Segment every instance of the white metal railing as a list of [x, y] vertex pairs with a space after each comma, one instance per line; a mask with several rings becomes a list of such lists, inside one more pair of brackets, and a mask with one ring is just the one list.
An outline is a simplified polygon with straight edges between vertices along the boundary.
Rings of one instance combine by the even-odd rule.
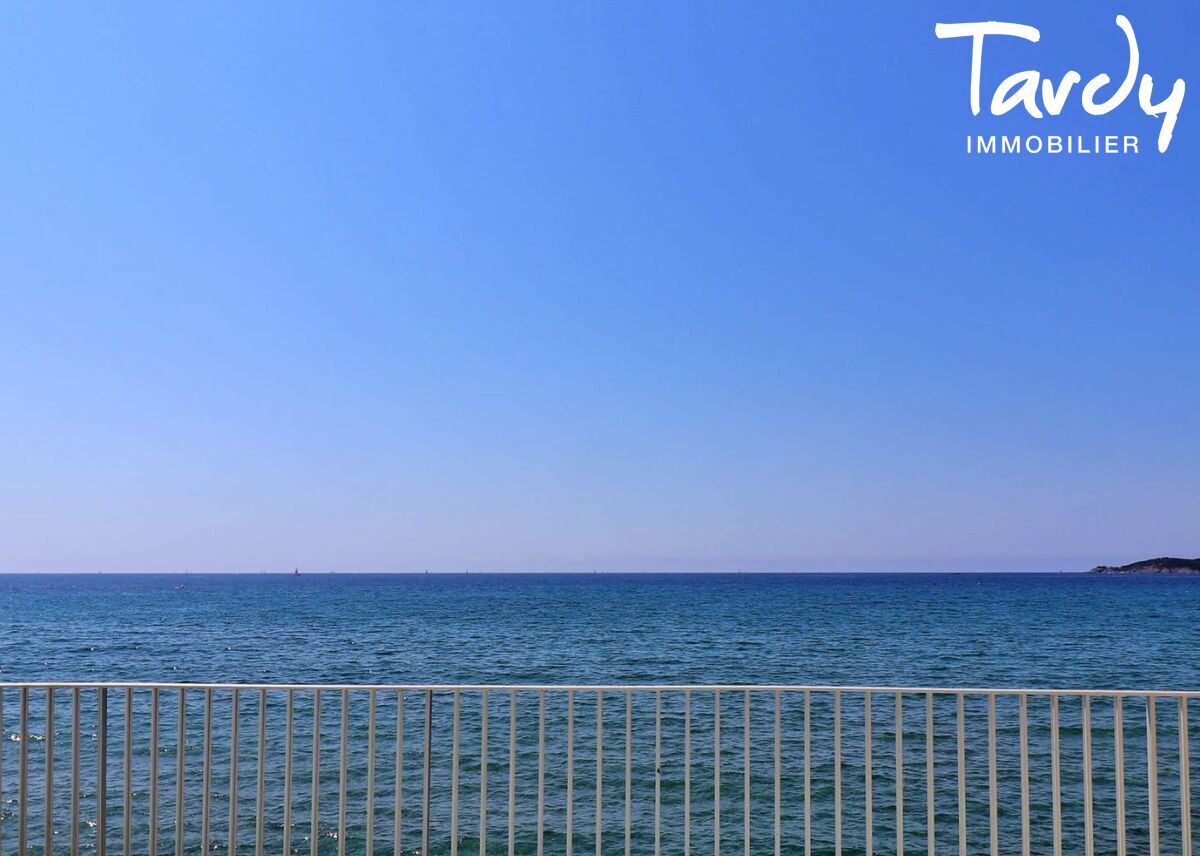
[[0, 683], [0, 854], [264, 854], [529, 854], [798, 853], [1119, 854], [1193, 854], [1189, 706], [1196, 692], [710, 685], [416, 685], [398, 686], [314, 685]]

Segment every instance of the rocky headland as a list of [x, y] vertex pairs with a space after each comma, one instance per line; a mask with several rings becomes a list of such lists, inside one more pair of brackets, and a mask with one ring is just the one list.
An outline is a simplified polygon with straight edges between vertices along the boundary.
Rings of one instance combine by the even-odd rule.
[[1171, 557], [1160, 557], [1141, 561], [1119, 566], [1111, 566], [1103, 565], [1093, 568], [1091, 573], [1121, 574], [1137, 573], [1148, 574], [1200, 574], [1200, 558], [1194, 559], [1187, 559]]

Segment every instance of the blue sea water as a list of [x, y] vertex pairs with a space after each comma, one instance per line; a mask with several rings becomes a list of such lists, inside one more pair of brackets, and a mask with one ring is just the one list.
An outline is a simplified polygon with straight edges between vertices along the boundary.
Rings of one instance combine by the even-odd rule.
[[[121, 691], [83, 690], [79, 703], [80, 826], [69, 823], [73, 784], [64, 764], [77, 743], [66, 690], [50, 712], [45, 690], [28, 693], [28, 725], [20, 725], [18, 691], [0, 688], [0, 852], [21, 823], [13, 755], [28, 727], [28, 853], [41, 854], [48, 719], [58, 746], [53, 823], [57, 843], [79, 834], [81, 852], [122, 852], [126, 807], [133, 852], [173, 852], [177, 758], [183, 757], [183, 852], [252, 853], [259, 798], [266, 850], [280, 853], [286, 827], [292, 853], [312, 853], [311, 769], [319, 758], [316, 853], [364, 853], [369, 827], [375, 853], [419, 853], [424, 728], [431, 755], [429, 853], [477, 852], [483, 748], [488, 746], [488, 853], [506, 853], [509, 781], [514, 789], [513, 854], [539, 854], [538, 817], [543, 817], [544, 853], [565, 852], [565, 817], [573, 816], [575, 851], [622, 854], [625, 757], [630, 757], [631, 852], [652, 853], [656, 768], [661, 789], [662, 853], [683, 853], [686, 827], [693, 852], [714, 852], [714, 770], [722, 771], [722, 848], [742, 852], [741, 764], [751, 761], [752, 853], [772, 853], [774, 750], [781, 764], [780, 854], [834, 854], [834, 805], [843, 804], [841, 854], [865, 853], [866, 803], [874, 806], [874, 853], [896, 852], [897, 729], [902, 736], [908, 850], [926, 850], [926, 763], [935, 770], [934, 831], [938, 852], [958, 852], [957, 776], [966, 777], [969, 852], [988, 852], [988, 710], [982, 697], [967, 697], [960, 750], [955, 696], [905, 695], [899, 719], [890, 694], [865, 697], [785, 694], [780, 703], [780, 748], [772, 748], [773, 695], [726, 692], [720, 699], [719, 766], [716, 700], [711, 694], [640, 694], [609, 693], [601, 710], [594, 694], [562, 695], [463, 694], [459, 710], [448, 694], [379, 692], [374, 721], [367, 694], [323, 693], [319, 713], [312, 692], [294, 695], [294, 741], [286, 741], [286, 693]], [[1200, 671], [1193, 634], [1200, 617], [1200, 578], [1069, 574], [923, 575], [134, 575], [0, 576], [0, 681], [107, 681], [285, 683], [753, 683], [966, 687], [1198, 689]], [[1056, 713], [1045, 695], [1028, 702], [1032, 853], [1052, 851], [1052, 716], [1059, 718], [1064, 853], [1084, 853], [1082, 701], [1066, 697]], [[1018, 709], [1015, 698], [999, 698], [996, 736], [999, 852], [1021, 852]], [[1147, 852], [1149, 837], [1146, 701], [1132, 698], [1125, 705], [1126, 833], [1129, 853]], [[1096, 853], [1115, 849], [1115, 706], [1098, 698], [1092, 708]], [[1182, 847], [1176, 699], [1163, 699], [1159, 716], [1159, 824], [1165, 853]], [[460, 721], [461, 823], [453, 836], [451, 772], [456, 719]], [[603, 757], [603, 846], [594, 848], [596, 758]], [[397, 770], [406, 826], [401, 847], [394, 844]], [[376, 765], [374, 820], [366, 820], [369, 760]], [[101, 754], [108, 758], [107, 808], [99, 814]], [[567, 746], [574, 750], [573, 799], [566, 802]], [[864, 748], [868, 720], [874, 728], [876, 755], [868, 766]], [[207, 780], [212, 803], [209, 821], [198, 804]], [[348, 809], [343, 829], [337, 805], [344, 778]], [[661, 727], [661, 765], [653, 764], [655, 727]], [[1200, 758], [1200, 731], [1193, 724], [1186, 737]], [[867, 767], [875, 772], [872, 800], [864, 799]], [[241, 843], [229, 847], [231, 808]], [[926, 744], [928, 715], [936, 737]]]
[[1200, 684], [1195, 628], [1200, 626], [1200, 577], [1063, 574], [649, 575], [138, 575], [0, 576], [0, 679], [297, 682], [705, 682], [1196, 689]]

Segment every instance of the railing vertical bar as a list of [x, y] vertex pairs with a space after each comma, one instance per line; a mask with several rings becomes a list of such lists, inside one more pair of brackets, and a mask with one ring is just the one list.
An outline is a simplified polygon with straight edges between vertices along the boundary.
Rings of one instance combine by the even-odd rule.
[[743, 708], [743, 832], [744, 856], [750, 856], [751, 824], [751, 750], [750, 727], [751, 712], [750, 691], [746, 689], [744, 693]]
[[451, 841], [450, 846], [451, 856], [457, 856], [458, 848], [459, 806], [460, 742], [461, 696], [460, 690], [455, 690], [452, 695], [452, 747], [451, 770]]
[[238, 768], [240, 717], [240, 691], [234, 687], [231, 696], [230, 749], [229, 792], [228, 856], [236, 856], [237, 852], [238, 820]]
[[1156, 700], [1154, 696], [1148, 696], [1146, 700], [1147, 764], [1148, 815], [1149, 837], [1149, 856], [1159, 856], [1159, 811], [1157, 741]]
[[403, 849], [403, 794], [405, 699], [405, 690], [398, 690], [396, 701], [397, 708], [396, 721], [395, 769], [393, 835], [393, 844], [394, 856], [401, 856]]
[[542, 856], [544, 849], [545, 804], [545, 723], [546, 719], [545, 700], [545, 692], [538, 692], [538, 731], [537, 754], [537, 783], [536, 806], [536, 848], [537, 856]]
[[[4, 805], [4, 766], [3, 762], [4, 754], [4, 744], [8, 739], [8, 734], [4, 722], [4, 688], [0, 686], [0, 806]], [[0, 809], [0, 853], [4, 853], [4, 824], [5, 816], [4, 812]]]
[[[266, 763], [267, 698], [267, 689], [260, 689], [258, 703], [257, 763], [256, 778], [256, 815], [255, 852], [256, 856], [263, 856], [264, 849], [265, 819]], [[182, 798], [177, 805], [182, 809]], [[184, 856], [181, 852], [175, 856]], [[180, 770], [184, 769], [181, 762]]]
[[[201, 808], [201, 853], [208, 854], [211, 848], [210, 842], [211, 832], [210, 822], [212, 777], [212, 731], [213, 693], [212, 689], [206, 689], [204, 696], [204, 715], [203, 758]], [[285, 843], [289, 841], [288, 835], [289, 829], [285, 822]], [[285, 854], [290, 854], [289, 848], [285, 847]]]
[[108, 776], [107, 770], [108, 736], [107, 724], [108, 720], [108, 701], [107, 688], [102, 687], [98, 689], [97, 756], [97, 825], [96, 850], [97, 856], [105, 856], [107, 849], [107, 798]]
[[864, 834], [865, 850], [867, 854], [872, 854], [874, 850], [873, 843], [873, 794], [872, 743], [872, 695], [869, 691], [864, 696], [864, 756], [863, 760], [864, 768]]
[[1123, 704], [1121, 696], [1113, 696], [1114, 709], [1113, 713], [1114, 721], [1114, 777], [1116, 808], [1116, 832], [1117, 856], [1126, 856], [1125, 807], [1124, 733], [1123, 726]]
[[602, 856], [603, 799], [603, 691], [597, 691], [596, 714], [596, 767], [595, 796], [595, 850], [596, 856]]
[[150, 728], [150, 813], [148, 827], [148, 850], [149, 856], [156, 856], [158, 844], [159, 797], [158, 790], [159, 779], [160, 727], [159, 719], [160, 709], [160, 690], [154, 687], [151, 691]]
[[566, 761], [565, 832], [565, 850], [566, 856], [572, 856], [573, 852], [574, 822], [573, 818], [574, 808], [574, 690], [567, 690]]
[[1179, 778], [1181, 813], [1182, 856], [1192, 856], [1192, 840], [1189, 743], [1188, 700], [1186, 696], [1179, 696], [1178, 700]]
[[625, 790], [624, 823], [625, 856], [631, 856], [632, 783], [632, 692], [626, 692], [625, 747]]
[[480, 770], [480, 817], [479, 850], [480, 856], [486, 856], [487, 848], [488, 816], [488, 789], [489, 767], [488, 754], [490, 709], [489, 708], [489, 690], [483, 689], [481, 695]]
[[684, 690], [684, 767], [683, 842], [684, 856], [690, 856], [691, 811], [691, 690]]
[[425, 696], [424, 737], [422, 779], [422, 856], [428, 856], [430, 848], [431, 812], [431, 768], [433, 696], [432, 691], [426, 691]]
[[509, 726], [508, 792], [507, 808], [508, 812], [507, 837], [507, 850], [508, 856], [514, 856], [515, 851], [516, 772], [517, 750], [517, 704], [518, 700], [517, 691], [513, 690], [510, 695]]
[[1062, 809], [1061, 786], [1061, 760], [1059, 706], [1059, 699], [1057, 695], [1051, 693], [1050, 698], [1051, 780], [1053, 852], [1055, 856], [1062, 856]]
[[956, 735], [958, 798], [958, 818], [959, 850], [960, 856], [967, 856], [967, 827], [966, 794], [965, 715], [965, 701], [964, 694], [960, 692], [957, 696], [957, 730]]
[[[3, 763], [4, 753], [3, 748], [8, 739], [8, 735], [4, 723], [4, 688], [0, 686], [0, 806], [4, 806], [4, 767]], [[4, 853], [4, 836], [3, 838], [5, 813], [0, 809], [0, 853]]]
[[933, 693], [926, 693], [926, 797], [927, 819], [927, 849], [929, 856], [933, 856], [936, 852], [936, 811], [934, 765], [934, 738]]
[[834, 788], [834, 856], [840, 856], [842, 848], [842, 748], [841, 743], [842, 721], [842, 697], [840, 691], [834, 690], [833, 695], [833, 766]]
[[774, 694], [774, 749], [773, 760], [774, 794], [774, 856], [780, 856], [782, 841], [782, 778], [781, 774], [782, 766], [781, 692], [777, 689]]
[[286, 692], [285, 703], [283, 795], [283, 829], [282, 833], [283, 845], [282, 849], [284, 856], [291, 856], [292, 812], [293, 769], [294, 719], [294, 690], [289, 688]]
[[19, 691], [19, 739], [18, 762], [18, 855], [23, 856], [27, 851], [28, 821], [28, 744], [29, 740], [28, 721], [29, 710], [28, 697], [28, 687], [21, 687]]
[[811, 743], [811, 692], [805, 689], [804, 698], [803, 751], [804, 755], [803, 790], [804, 838], [804, 850], [805, 856], [812, 856], [812, 843], [811, 839], [812, 821], [811, 770], [812, 766]]
[[184, 810], [186, 770], [186, 689], [180, 689], [177, 714], [176, 778], [175, 807], [175, 856], [183, 856], [185, 825]]
[[[452, 749], [451, 772], [451, 841], [450, 848], [452, 856], [457, 856], [458, 844], [460, 785], [460, 759], [461, 745], [460, 740], [461, 718], [461, 694], [459, 690], [454, 690], [452, 697]], [[482, 715], [486, 720], [486, 711]], [[481, 795], [481, 806], [483, 800]]]
[[1082, 764], [1084, 811], [1084, 838], [1085, 856], [1094, 856], [1094, 821], [1093, 798], [1092, 741], [1091, 698], [1085, 694], [1081, 699], [1081, 716]]
[[713, 809], [713, 832], [714, 856], [719, 856], [721, 840], [721, 798], [720, 794], [721, 778], [721, 690], [715, 690], [714, 695], [713, 729], [714, 733], [713, 768], [714, 772], [713, 789], [714, 804]]
[[[72, 694], [72, 708], [71, 809], [70, 851], [73, 856], [78, 856], [79, 844], [80, 801], [83, 784], [81, 777], [81, 688], [75, 687]], [[0, 691], [0, 724], [3, 720], [3, 710], [2, 691]], [[3, 743], [6, 736], [0, 726], [0, 743]]]
[[123, 782], [122, 801], [123, 833], [123, 856], [131, 856], [133, 844], [132, 835], [133, 789], [132, 785], [133, 773], [133, 687], [125, 687], [124, 702], [122, 777]]
[[896, 849], [897, 856], [903, 856], [904, 850], [904, 750], [903, 693], [897, 691], [895, 698], [895, 802]]
[[55, 709], [55, 689], [51, 687], [46, 689], [46, 727], [44, 761], [44, 847], [43, 854], [53, 854], [54, 834], [54, 755]]
[[1030, 782], [1028, 736], [1028, 713], [1027, 696], [1024, 692], [1018, 696], [1019, 714], [1019, 749], [1020, 771], [1021, 827], [1022, 851], [1023, 856], [1031, 856], [1030, 795]]
[[655, 772], [654, 785], [654, 856], [660, 856], [661, 852], [661, 691], [655, 691], [655, 719], [654, 762]]
[[987, 698], [988, 712], [988, 782], [989, 804], [989, 843], [991, 856], [999, 856], [998, 786], [998, 760], [996, 722], [996, 694], [989, 694]]
[[339, 766], [338, 818], [337, 835], [339, 856], [345, 856], [346, 850], [347, 808], [349, 779], [348, 773], [349, 739], [349, 709], [350, 697], [349, 690], [343, 689], [341, 695]]
[[376, 690], [369, 690], [368, 697], [367, 768], [365, 834], [365, 853], [369, 856], [374, 856], [375, 808], [376, 742], [377, 694]]
[[319, 828], [320, 766], [321, 744], [321, 690], [313, 691], [313, 718], [311, 787], [310, 806], [310, 856], [318, 856], [320, 832]]

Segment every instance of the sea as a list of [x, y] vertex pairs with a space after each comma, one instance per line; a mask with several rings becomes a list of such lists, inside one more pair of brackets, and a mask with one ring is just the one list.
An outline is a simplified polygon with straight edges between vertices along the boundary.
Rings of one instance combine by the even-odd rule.
[[62, 680], [389, 683], [757, 683], [1007, 687], [1200, 688], [1200, 576], [1057, 574], [311, 574], [291, 575], [0, 575], [0, 681]]
[[[478, 853], [514, 854], [683, 854], [698, 853], [866, 854], [869, 823], [872, 853], [913, 852], [991, 852], [990, 778], [996, 779], [996, 846], [1001, 854], [1023, 851], [1018, 709], [1015, 697], [996, 699], [995, 771], [990, 770], [987, 699], [908, 694], [897, 718], [894, 694], [830, 693], [693, 693], [526, 693], [322, 692], [240, 691], [58, 690], [48, 711], [48, 692], [2, 685], [34, 681], [297, 684], [756, 684], [994, 688], [1200, 690], [1200, 577], [1062, 574], [356, 574], [293, 575], [6, 575], [0, 581], [0, 851], [11, 852], [23, 823], [30, 855], [43, 853], [46, 765], [50, 758], [55, 852], [66, 852], [73, 835], [82, 852], [259, 854], [315, 854]], [[1125, 750], [1125, 853], [1151, 852], [1150, 812], [1158, 813], [1161, 852], [1182, 852], [1184, 825], [1176, 698], [1159, 700], [1156, 803], [1148, 791], [1148, 702], [1128, 698], [1121, 739], [1112, 700], [1097, 698], [1086, 715], [1080, 698], [1039, 696], [1028, 703], [1030, 853], [1117, 852], [1115, 745]], [[1184, 742], [1200, 758], [1200, 699]], [[17, 782], [23, 728], [29, 741], [26, 783]], [[899, 783], [906, 808], [901, 829], [894, 820]], [[1090, 763], [1094, 806], [1081, 801]], [[966, 822], [960, 827], [956, 789], [961, 780]], [[1090, 810], [1095, 848], [1082, 844]], [[1090, 751], [1083, 741], [1083, 715], [1091, 716]], [[868, 725], [873, 729], [874, 757], [864, 753]], [[76, 763], [73, 703], [81, 722]], [[71, 786], [77, 762], [81, 784], [77, 804]], [[421, 776], [428, 753], [429, 789]]]

